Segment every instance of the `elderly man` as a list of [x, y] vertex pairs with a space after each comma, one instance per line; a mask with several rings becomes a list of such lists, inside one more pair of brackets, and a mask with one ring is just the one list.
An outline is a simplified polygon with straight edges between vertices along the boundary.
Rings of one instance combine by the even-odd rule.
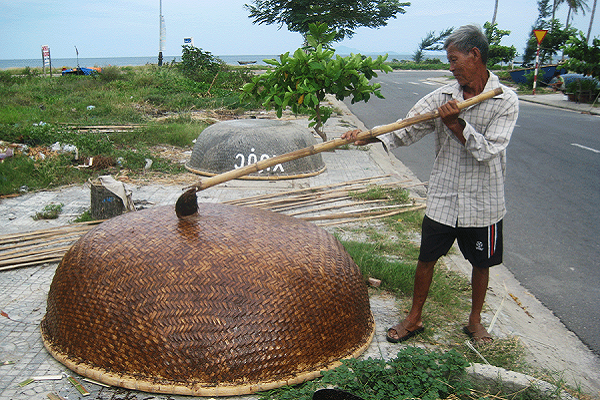
[[[489, 267], [502, 263], [502, 220], [506, 212], [504, 196], [505, 164], [505, 152], [518, 116], [518, 98], [512, 90], [500, 84], [497, 76], [487, 70], [488, 42], [480, 27], [469, 25], [457, 29], [446, 41], [444, 46], [450, 66], [456, 81], [440, 88], [421, 99], [409, 112], [408, 117], [438, 109], [441, 118], [418, 124], [366, 141], [354, 141], [358, 145], [381, 141], [386, 148], [410, 145], [430, 133], [435, 135], [435, 159], [429, 182], [426, 214], [423, 221], [420, 253], [415, 274], [413, 300], [411, 310], [404, 320], [388, 330], [386, 339], [394, 343], [401, 342], [424, 331], [422, 312], [429, 290], [436, 261], [447, 253], [456, 239], [464, 257], [472, 264], [472, 306], [467, 325], [462, 330], [478, 343], [490, 342], [492, 338], [480, 321], [489, 279]], [[502, 86], [502, 94], [461, 111], [456, 103]], [[359, 131], [345, 132], [341, 137], [353, 141]]]

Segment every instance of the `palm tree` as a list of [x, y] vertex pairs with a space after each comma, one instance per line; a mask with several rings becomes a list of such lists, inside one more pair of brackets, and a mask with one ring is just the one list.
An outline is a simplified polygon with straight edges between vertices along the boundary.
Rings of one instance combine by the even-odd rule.
[[569, 28], [569, 21], [571, 14], [571, 13], [575, 14], [580, 10], [582, 11], [583, 15], [585, 15], [585, 11], [590, 9], [589, 8], [588, 4], [587, 6], [586, 0], [566, 0], [567, 3], [569, 7], [569, 9], [565, 26], [565, 30]]
[[589, 44], [589, 42], [594, 18], [597, 2], [597, 0], [594, 0], [590, 18], [590, 22], [586, 39]]
[[495, 25], [496, 21], [497, 14], [498, 8], [498, 4], [499, 0], [495, 0], [495, 4], [493, 17], [491, 23], [492, 26]]

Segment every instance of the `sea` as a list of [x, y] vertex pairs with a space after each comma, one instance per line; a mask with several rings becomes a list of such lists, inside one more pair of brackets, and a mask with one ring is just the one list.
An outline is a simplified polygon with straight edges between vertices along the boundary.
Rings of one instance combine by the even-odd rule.
[[[148, 56], [146, 57], [117, 57], [95, 58], [61, 58], [51, 59], [52, 68], [60, 68], [64, 67], [71, 68], [79, 66], [84, 67], [130, 66], [138, 66], [150, 64], [158, 64], [158, 56]], [[279, 55], [226, 55], [220, 56], [214, 55], [227, 64], [232, 65], [239, 65], [242, 63], [255, 62], [255, 65], [268, 65], [263, 61], [266, 59], [279, 59]], [[34, 68], [43, 68], [43, 62], [41, 58], [37, 59], [24, 59], [0, 60], [0, 70], [12, 68], [23, 68], [27, 67]], [[412, 55], [390, 54], [387, 59], [390, 61], [394, 59], [401, 60], [407, 60], [411, 59]], [[181, 61], [181, 56], [163, 56], [163, 64]], [[345, 56], [343, 53], [339, 55]]]

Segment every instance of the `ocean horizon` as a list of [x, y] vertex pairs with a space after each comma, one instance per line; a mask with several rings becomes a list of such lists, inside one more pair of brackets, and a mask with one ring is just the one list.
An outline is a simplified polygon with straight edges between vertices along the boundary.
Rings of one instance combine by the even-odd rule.
[[[138, 66], [150, 64], [158, 64], [158, 56], [148, 56], [146, 57], [114, 57], [92, 58], [61, 58], [51, 59], [51, 64], [53, 69], [62, 67], [73, 68], [78, 66], [83, 67], [132, 66]], [[214, 55], [229, 65], [239, 65], [242, 63], [255, 62], [256, 65], [268, 65], [262, 60], [269, 59], [278, 59], [280, 55], [224, 55], [222, 56]], [[43, 61], [41, 57], [38, 59], [4, 59], [0, 60], [0, 70], [12, 68], [43, 68]], [[413, 55], [393, 53], [388, 56], [388, 62], [394, 59], [401, 60], [410, 60]], [[163, 64], [168, 64], [174, 61], [181, 62], [181, 56], [163, 56]], [[347, 54], [337, 53], [345, 57]]]

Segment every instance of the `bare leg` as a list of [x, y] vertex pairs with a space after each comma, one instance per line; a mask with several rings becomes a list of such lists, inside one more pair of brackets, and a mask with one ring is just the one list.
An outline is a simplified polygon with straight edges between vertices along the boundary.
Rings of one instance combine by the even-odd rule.
[[471, 313], [469, 317], [469, 324], [481, 323], [481, 314], [487, 291], [489, 280], [489, 268], [481, 268], [473, 267], [472, 272], [472, 304]]
[[491, 343], [493, 340], [483, 325], [481, 325], [481, 314], [487, 290], [489, 279], [489, 268], [481, 268], [473, 267], [472, 274], [472, 304], [468, 327], [464, 328], [465, 332], [477, 342], [482, 343]]
[[436, 261], [430, 262], [426, 262], [418, 261], [415, 276], [413, 296], [412, 306], [410, 311], [402, 324], [397, 325], [389, 330], [388, 334], [390, 338], [397, 339], [411, 332], [423, 327], [422, 318], [422, 310], [428, 295], [432, 280], [434, 268]]

